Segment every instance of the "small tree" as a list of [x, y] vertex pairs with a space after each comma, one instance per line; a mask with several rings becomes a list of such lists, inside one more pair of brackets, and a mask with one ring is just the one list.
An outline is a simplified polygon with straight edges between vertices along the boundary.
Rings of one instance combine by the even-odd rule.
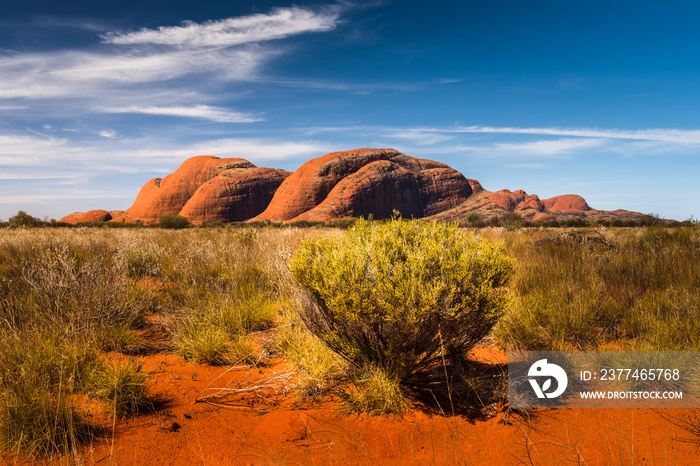
[[159, 219], [159, 225], [161, 228], [172, 229], [180, 229], [189, 228], [190, 224], [189, 220], [183, 216], [173, 214], [169, 214], [164, 216]]
[[40, 222], [40, 220], [28, 214], [24, 211], [19, 210], [17, 214], [9, 219], [9, 227], [19, 227], [21, 226], [26, 227], [33, 227], [37, 226]]
[[423, 372], [441, 362], [447, 353], [464, 354], [487, 334], [503, 313], [507, 300], [502, 287], [513, 272], [513, 260], [505, 256], [499, 247], [463, 233], [453, 224], [395, 218], [387, 222], [368, 222], [361, 219], [344, 235], [307, 241], [296, 252], [289, 263], [293, 278], [305, 291], [306, 302], [301, 312], [301, 317], [308, 329], [322, 340], [328, 347], [365, 373], [377, 368], [404, 387], [420, 386]]

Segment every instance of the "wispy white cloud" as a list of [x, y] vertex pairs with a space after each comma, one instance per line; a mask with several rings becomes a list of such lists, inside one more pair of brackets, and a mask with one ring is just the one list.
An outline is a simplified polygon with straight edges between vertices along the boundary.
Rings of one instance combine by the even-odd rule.
[[[334, 148], [330, 145], [314, 141], [305, 142], [301, 141], [284, 141], [268, 139], [223, 138], [177, 147], [173, 145], [164, 148], [163, 145], [157, 143], [160, 148], [158, 152], [160, 156], [170, 157], [179, 160], [196, 155], [214, 155], [220, 157], [238, 157], [247, 159], [254, 163], [269, 161], [316, 157]], [[135, 151], [129, 154], [136, 157], [145, 156], [154, 154], [153, 149]]]
[[98, 132], [98, 135], [105, 138], [110, 139], [114, 139], [118, 138], [118, 132], [112, 129], [107, 129]]
[[454, 138], [454, 136], [449, 134], [429, 133], [407, 129], [408, 130], [399, 130], [386, 132], [385, 137], [401, 141], [405, 141], [421, 145], [434, 145], [442, 143]]
[[565, 139], [547, 140], [532, 141], [516, 143], [497, 143], [483, 148], [492, 153], [501, 154], [499, 153], [526, 155], [532, 157], [557, 158], [565, 156], [581, 150], [585, 150], [604, 145], [608, 141], [605, 139], [588, 138], [584, 139], [569, 138]]
[[51, 28], [58, 28], [79, 29], [83, 30], [103, 33], [110, 30], [110, 26], [105, 22], [98, 21], [94, 19], [90, 19], [75, 17], [69, 18], [43, 15], [41, 16], [36, 16], [32, 23], [32, 27]]
[[662, 129], [654, 129], [632, 130], [579, 128], [539, 127], [501, 127], [479, 126], [461, 126], [449, 128], [413, 128], [414, 131], [445, 133], [489, 133], [535, 135], [562, 136], [593, 138], [661, 141], [679, 143], [700, 144], [700, 130]]
[[88, 99], [105, 99], [115, 95], [128, 95], [135, 85], [151, 84], [157, 89], [168, 86], [166, 82], [196, 73], [208, 72], [212, 80], [227, 80], [238, 81], [252, 79], [259, 67], [272, 52], [265, 50], [213, 50], [197, 53], [188, 50], [150, 53], [137, 51], [118, 53], [113, 51], [91, 52], [68, 51], [0, 56], [0, 99], [48, 99], [53, 98]]
[[[23, 53], [10, 52], [0, 53], [0, 107], [11, 108], [20, 104], [23, 99], [68, 99], [73, 100], [100, 99], [104, 107], [119, 106], [104, 104], [105, 100], [122, 98], [137, 90], [147, 99], [146, 91], [154, 94], [177, 87], [189, 91], [196, 89], [206, 96], [216, 83], [254, 80], [259, 77], [261, 67], [284, 49], [266, 44], [266, 42], [306, 33], [329, 31], [338, 24], [341, 7], [318, 9], [291, 7], [275, 9], [269, 13], [201, 23], [188, 22], [181, 26], [142, 30], [133, 32], [113, 32], [101, 35], [102, 42], [87, 50], [58, 50], [47, 52]], [[197, 80], [187, 79], [187, 84], [177, 80], [198, 76]], [[144, 106], [157, 105], [148, 100]]]
[[[306, 159], [318, 156], [335, 148], [331, 145], [316, 141], [303, 141], [265, 138], [221, 138], [198, 142], [187, 142], [152, 137], [133, 139], [122, 137], [112, 140], [107, 144], [101, 140], [76, 141], [52, 138], [35, 133], [28, 135], [0, 135], [0, 179], [13, 180], [26, 180], [90, 178], [117, 174], [129, 174], [154, 171], [156, 165], [161, 166], [165, 163], [175, 168], [185, 159], [197, 155], [212, 155], [220, 157], [239, 157], [247, 159], [256, 164], [293, 159]], [[102, 136], [109, 137], [113, 134], [106, 130]]]
[[323, 91], [337, 91], [348, 92], [361, 95], [368, 95], [379, 92], [391, 91], [406, 92], [414, 92], [425, 87], [424, 83], [406, 83], [392, 82], [370, 83], [354, 83], [338, 81], [332, 81], [314, 78], [310, 79], [279, 79], [264, 78], [257, 80], [260, 82], [294, 88], [302, 88]]
[[326, 135], [334, 133], [396, 142], [400, 149], [419, 151], [423, 156], [430, 153], [475, 154], [481, 156], [520, 156], [554, 158], [588, 154], [594, 148], [600, 153], [616, 154], [629, 157], [640, 155], [697, 154], [700, 143], [700, 130], [666, 129], [650, 129], [632, 130], [589, 128], [464, 126], [432, 127], [397, 127], [348, 124], [310, 127], [303, 129], [306, 135]]
[[122, 45], [137, 45], [146, 44], [165, 45], [191, 49], [192, 48], [228, 47], [271, 40], [307, 32], [320, 32], [334, 29], [339, 19], [339, 8], [335, 7], [317, 11], [296, 7], [274, 9], [271, 13], [199, 23], [185, 22], [180, 26], [168, 27], [161, 27], [157, 29], [143, 29], [133, 32], [112, 32], [101, 36], [106, 43]]
[[106, 108], [100, 109], [106, 113], [125, 113], [144, 114], [181, 117], [203, 119], [219, 122], [242, 123], [246, 123], [264, 121], [263, 119], [248, 113], [235, 112], [219, 107], [203, 105], [196, 105], [192, 106], [149, 106], [143, 107], [137, 106]]
[[0, 196], [0, 204], [41, 204], [50, 203], [58, 201], [65, 201], [89, 199], [132, 199], [135, 194], [128, 192], [118, 192], [112, 191], [108, 193], [97, 189], [92, 190], [84, 189], [77, 189], [75, 190], [66, 190], [59, 193], [53, 192], [49, 192], [41, 194], [7, 194]]

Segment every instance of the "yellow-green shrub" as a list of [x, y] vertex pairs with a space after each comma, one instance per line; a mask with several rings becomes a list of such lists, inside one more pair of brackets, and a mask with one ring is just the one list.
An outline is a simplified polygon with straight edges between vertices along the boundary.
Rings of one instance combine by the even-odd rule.
[[300, 313], [305, 325], [334, 351], [359, 368], [380, 367], [388, 377], [398, 379], [404, 386], [420, 385], [420, 373], [438, 362], [445, 353], [463, 353], [484, 337], [503, 313], [506, 297], [501, 287], [512, 273], [513, 261], [505, 256], [499, 247], [463, 233], [455, 225], [395, 218], [387, 222], [358, 221], [347, 234], [305, 242], [291, 258], [290, 267], [294, 280], [306, 291], [306, 304]]

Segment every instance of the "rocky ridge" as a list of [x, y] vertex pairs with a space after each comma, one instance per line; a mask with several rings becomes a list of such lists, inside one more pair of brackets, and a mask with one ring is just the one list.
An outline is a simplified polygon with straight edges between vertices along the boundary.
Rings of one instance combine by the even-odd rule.
[[248, 220], [293, 222], [303, 220], [314, 221], [362, 217], [387, 218], [396, 210], [406, 217], [454, 221], [488, 220], [509, 213], [518, 214], [523, 220], [536, 221], [577, 219], [586, 220], [637, 220], [642, 214], [625, 210], [607, 211], [592, 209], [581, 196], [569, 194], [543, 199], [521, 190], [512, 191], [505, 189], [493, 192], [485, 190], [477, 180], [470, 179], [443, 163], [411, 157], [393, 149], [359, 149], [350, 151], [333, 152], [306, 162], [293, 173], [273, 168], [257, 167], [245, 159], [198, 156], [187, 159], [175, 172], [162, 178], [152, 179], [143, 186], [131, 207], [125, 211], [96, 210], [71, 214], [60, 220], [69, 223], [112, 221], [155, 223], [164, 215], [179, 214], [195, 223], [244, 221]]

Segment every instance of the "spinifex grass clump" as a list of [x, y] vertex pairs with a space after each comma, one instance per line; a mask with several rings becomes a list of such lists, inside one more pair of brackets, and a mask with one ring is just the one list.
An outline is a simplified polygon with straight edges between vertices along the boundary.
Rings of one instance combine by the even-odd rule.
[[[587, 232], [572, 230], [564, 234], [538, 233], [512, 234], [506, 242], [509, 253], [516, 257], [518, 266], [513, 281], [514, 303], [494, 331], [497, 344], [505, 349], [535, 350], [612, 349], [697, 351], [700, 347], [700, 233], [696, 228], [671, 228], [649, 227], [635, 230], [603, 230], [604, 235], [597, 233], [594, 238], [606, 237], [604, 243], [581, 240]], [[545, 239], [536, 237], [545, 234]]]
[[[502, 288], [513, 271], [513, 261], [505, 256], [499, 247], [460, 232], [455, 225], [394, 218], [387, 222], [357, 222], [346, 235], [305, 242], [291, 259], [290, 267], [294, 280], [307, 291], [308, 301], [301, 314], [304, 324], [329, 347], [359, 369], [358, 373], [381, 375], [388, 383], [370, 383], [374, 388], [394, 386], [403, 390], [424, 385], [426, 372], [445, 361], [444, 356], [464, 354], [487, 334], [504, 311], [506, 297]], [[370, 404], [378, 406], [374, 399]]]
[[153, 410], [153, 401], [148, 392], [149, 375], [144, 372], [139, 364], [127, 361], [125, 362], [109, 362], [98, 367], [90, 374], [88, 385], [90, 393], [97, 398], [106, 401], [110, 406], [110, 410], [116, 417], [132, 416], [144, 411]]

